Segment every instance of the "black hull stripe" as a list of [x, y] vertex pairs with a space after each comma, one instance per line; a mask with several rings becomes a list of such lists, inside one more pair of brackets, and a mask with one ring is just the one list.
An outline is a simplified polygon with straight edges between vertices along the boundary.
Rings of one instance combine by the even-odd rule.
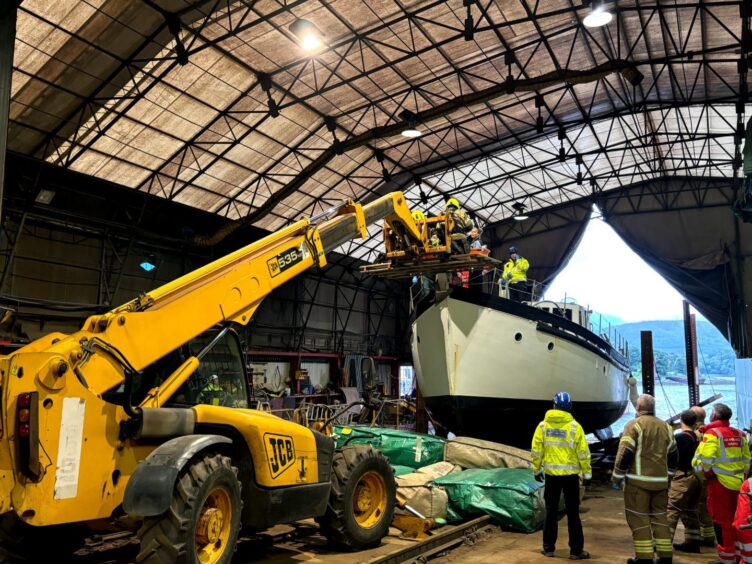
[[[468, 436], [502, 443], [522, 448], [529, 449], [535, 428], [543, 418], [546, 411], [552, 408], [552, 401], [478, 397], [470, 396], [446, 396], [425, 397], [426, 406], [434, 420], [447, 430], [459, 436]], [[573, 402], [573, 416], [583, 427], [586, 433], [609, 427], [623, 415], [627, 405], [627, 400], [619, 402]]]

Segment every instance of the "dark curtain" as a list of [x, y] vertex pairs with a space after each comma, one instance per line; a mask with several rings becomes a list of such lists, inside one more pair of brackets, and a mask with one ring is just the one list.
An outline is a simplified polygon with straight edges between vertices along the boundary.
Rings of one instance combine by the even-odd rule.
[[508, 248], [512, 245], [516, 246], [521, 254], [530, 262], [529, 279], [545, 284], [549, 283], [568, 263], [582, 238], [592, 211], [592, 202], [580, 202], [557, 208], [551, 208], [531, 214], [528, 220], [520, 221], [509, 219], [486, 228], [492, 256], [503, 261], [508, 260]]
[[[673, 178], [649, 182], [600, 196], [598, 204], [606, 221], [638, 255], [660, 274], [702, 314], [726, 336], [739, 356], [746, 357], [752, 355], [752, 348], [747, 330], [750, 313], [746, 310], [744, 296], [752, 296], [752, 280], [743, 274], [746, 266], [749, 273], [752, 229], [738, 225], [731, 208], [733, 194], [729, 180]], [[636, 292], [651, 290], [639, 287], [636, 279]]]

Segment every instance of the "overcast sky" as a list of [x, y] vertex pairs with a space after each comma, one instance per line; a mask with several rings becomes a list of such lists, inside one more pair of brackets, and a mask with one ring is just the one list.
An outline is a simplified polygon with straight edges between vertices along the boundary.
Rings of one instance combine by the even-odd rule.
[[[682, 297], [621, 240], [611, 227], [601, 220], [594, 217], [590, 222], [579, 246], [570, 262], [554, 281], [546, 294], [546, 299], [560, 300], [565, 296], [575, 298], [578, 303], [603, 313], [617, 316], [627, 322], [682, 318]], [[529, 256], [530, 263], [534, 263], [535, 257]]]

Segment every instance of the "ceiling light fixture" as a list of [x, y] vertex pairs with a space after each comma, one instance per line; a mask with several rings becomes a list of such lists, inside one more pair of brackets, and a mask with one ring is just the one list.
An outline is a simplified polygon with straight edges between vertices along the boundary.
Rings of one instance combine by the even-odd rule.
[[525, 211], [526, 206], [520, 202], [516, 202], [511, 206], [515, 209], [515, 213], [512, 218], [517, 221], [523, 221], [529, 219], [529, 215], [526, 214]]
[[42, 188], [40, 190], [35, 198], [35, 202], [40, 204], [49, 205], [53, 199], [56, 193], [55, 191], [47, 188]]
[[417, 116], [412, 112], [408, 110], [403, 110], [399, 115], [400, 119], [405, 123], [405, 128], [401, 131], [401, 135], [409, 139], [414, 139], [422, 136], [422, 132], [417, 129]]
[[613, 16], [610, 12], [606, 11], [604, 7], [604, 2], [595, 0], [591, 5], [590, 13], [584, 18], [583, 23], [587, 28], [595, 28], [605, 26], [612, 20]]
[[324, 44], [323, 37], [321, 33], [311, 21], [304, 19], [296, 19], [289, 27], [290, 32], [296, 37], [300, 45], [305, 51], [312, 52], [321, 48]]
[[157, 268], [156, 263], [156, 258], [154, 254], [148, 254], [144, 259], [139, 265], [141, 269], [148, 273], [153, 271]]

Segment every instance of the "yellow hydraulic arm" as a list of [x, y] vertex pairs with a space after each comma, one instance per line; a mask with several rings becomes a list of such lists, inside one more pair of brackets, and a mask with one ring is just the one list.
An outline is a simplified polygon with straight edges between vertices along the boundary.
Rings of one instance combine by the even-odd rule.
[[[420, 241], [420, 232], [413, 220], [403, 194], [396, 191], [365, 205], [348, 202], [314, 218], [304, 219], [139, 297], [107, 313], [90, 317], [79, 332], [68, 336], [53, 334], [32, 343], [18, 352], [56, 352], [62, 357], [50, 371], [72, 370], [92, 393], [99, 395], [121, 383], [128, 372], [137, 372], [219, 323], [228, 322], [247, 324], [265, 297], [274, 289], [315, 265], [323, 268], [326, 254], [348, 240], [367, 236], [366, 227], [382, 219], [410, 241]], [[154, 393], [150, 395], [142, 406], [159, 407], [197, 367], [196, 359], [189, 359]]]

